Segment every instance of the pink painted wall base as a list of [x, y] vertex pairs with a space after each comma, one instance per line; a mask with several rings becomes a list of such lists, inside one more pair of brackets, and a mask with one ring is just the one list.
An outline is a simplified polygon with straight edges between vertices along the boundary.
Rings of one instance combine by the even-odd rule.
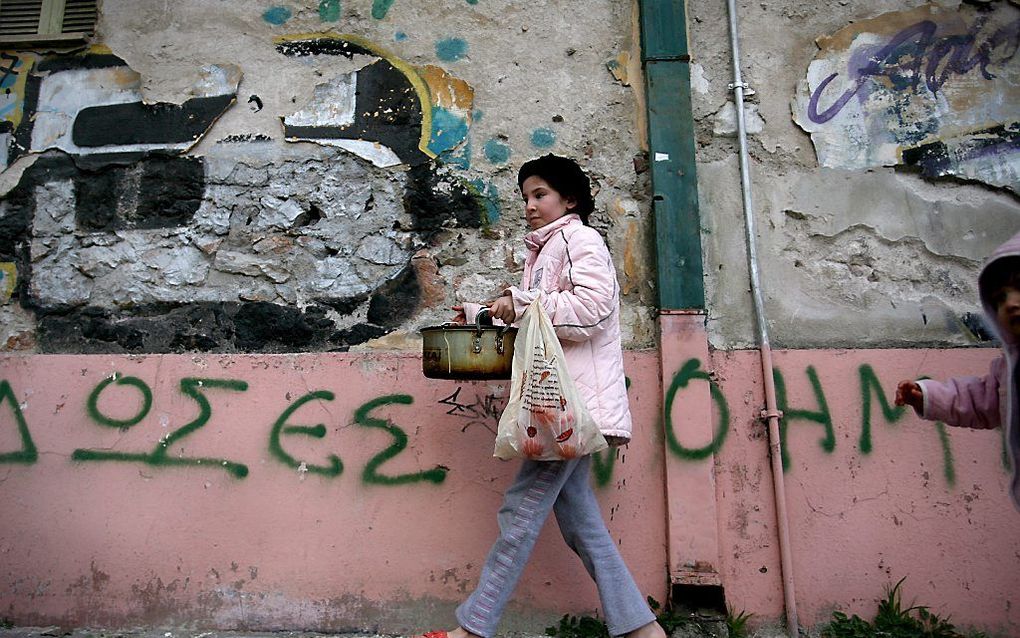
[[[496, 532], [496, 511], [517, 464], [492, 459], [493, 437], [507, 383], [460, 383], [425, 379], [417, 357], [338, 355], [285, 356], [54, 356], [6, 357], [0, 360], [0, 377], [6, 381], [0, 406], [0, 452], [8, 457], [1, 468], [0, 612], [18, 624], [77, 626], [187, 625], [224, 628], [374, 629], [401, 633], [454, 626], [452, 607], [469, 592]], [[606, 519], [643, 592], [664, 601], [665, 525], [661, 440], [656, 432], [657, 372], [630, 359], [634, 385], [646, 391], [632, 406], [644, 429], [634, 446], [599, 458], [595, 480]], [[543, 533], [508, 620], [538, 623], [537, 631], [566, 611], [594, 610], [599, 601], [593, 584], [550, 520]]]
[[[495, 511], [517, 464], [491, 458], [493, 436], [507, 384], [426, 380], [414, 355], [325, 354], [317, 355], [6, 356], [0, 359], [0, 613], [17, 624], [124, 627], [140, 625], [262, 629], [417, 631], [453, 625], [452, 608], [470, 591], [495, 532]], [[984, 372], [995, 350], [776, 351], [788, 467], [785, 473], [800, 621], [806, 627], [827, 620], [833, 608], [869, 616], [886, 587], [904, 577], [904, 600], [925, 604], [959, 625], [1020, 633], [1020, 613], [1009, 599], [1020, 587], [1020, 516], [1008, 503], [1000, 431], [967, 431], [928, 423], [890, 405], [898, 379]], [[695, 369], [688, 359], [664, 367], [657, 352], [627, 353], [636, 439], [617, 454], [600, 454], [593, 477], [607, 523], [643, 591], [663, 602], [669, 577], [687, 562], [713, 564], [732, 610], [754, 613], [756, 622], [781, 619], [783, 599], [762, 405], [760, 370], [755, 352], [713, 352], [683, 384], [672, 382]], [[559, 615], [596, 610], [599, 600], [590, 579], [549, 522], [504, 625], [539, 632]], [[715, 503], [701, 508], [673, 484], [666, 495], [667, 476], [714, 478]], [[686, 556], [678, 541], [714, 529], [717, 556]], [[696, 396], [700, 406], [710, 385], [711, 411], [685, 412], [685, 401]], [[664, 400], [674, 407], [663, 419]]]

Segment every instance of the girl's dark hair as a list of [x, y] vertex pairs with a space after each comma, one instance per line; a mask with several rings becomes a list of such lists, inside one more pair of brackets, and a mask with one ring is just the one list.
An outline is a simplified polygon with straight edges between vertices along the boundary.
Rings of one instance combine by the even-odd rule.
[[537, 176], [545, 181], [564, 198], [571, 197], [575, 200], [576, 206], [571, 212], [577, 213], [586, 225], [594, 207], [594, 202], [591, 192], [591, 186], [589, 178], [575, 161], [571, 159], [550, 154], [531, 160], [521, 166], [518, 176], [518, 183], [519, 189], [523, 189], [523, 184], [526, 179], [533, 176]]

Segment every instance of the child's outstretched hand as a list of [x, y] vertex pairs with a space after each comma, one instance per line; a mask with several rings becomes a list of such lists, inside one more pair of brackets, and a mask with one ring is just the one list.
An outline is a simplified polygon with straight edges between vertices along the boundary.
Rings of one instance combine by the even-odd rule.
[[463, 306], [452, 306], [450, 310], [454, 310], [457, 314], [450, 320], [456, 323], [462, 325], [466, 323], [466, 318], [465, 311]]
[[900, 382], [896, 390], [895, 403], [898, 406], [909, 405], [919, 412], [923, 410], [923, 393], [920, 386], [915, 381], [905, 380]]

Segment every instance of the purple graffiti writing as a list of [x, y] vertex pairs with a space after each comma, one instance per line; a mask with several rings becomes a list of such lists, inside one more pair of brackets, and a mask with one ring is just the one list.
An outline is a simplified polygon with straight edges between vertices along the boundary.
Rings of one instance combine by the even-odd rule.
[[952, 76], [965, 74], [977, 67], [985, 81], [996, 78], [987, 68], [993, 64], [1000, 64], [1012, 60], [1020, 47], [1020, 19], [1004, 25], [979, 41], [979, 36], [988, 19], [983, 16], [975, 21], [967, 33], [937, 37], [938, 26], [935, 22], [926, 20], [903, 29], [886, 44], [876, 49], [868, 47], [852, 57], [847, 70], [853, 84], [824, 110], [819, 111], [819, 103], [826, 90], [839, 74], [834, 73], [825, 78], [811, 94], [808, 106], [808, 116], [813, 123], [822, 124], [832, 119], [855, 97], [863, 103], [871, 93], [867, 89], [870, 78], [885, 78], [883, 85], [897, 91], [910, 89], [916, 92], [923, 77], [926, 88], [935, 95]]

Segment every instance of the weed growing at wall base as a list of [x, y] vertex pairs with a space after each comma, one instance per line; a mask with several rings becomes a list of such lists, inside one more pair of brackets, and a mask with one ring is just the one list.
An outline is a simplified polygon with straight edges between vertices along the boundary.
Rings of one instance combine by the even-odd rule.
[[[605, 622], [597, 617], [564, 615], [557, 626], [546, 628], [546, 634], [555, 638], [611, 638]], [[689, 633], [684, 635], [717, 635], [717, 633], [700, 628], [700, 634], [698, 626], [703, 622], [697, 615], [676, 607], [670, 607], [663, 609], [660, 603], [652, 597], [648, 597], [648, 604], [656, 614], [656, 619], [668, 636], [674, 636], [677, 630], [684, 627], [694, 627], [696, 633]], [[728, 612], [725, 619], [728, 638], [745, 638], [747, 621], [753, 616], [742, 611], [736, 615]]]
[[821, 630], [822, 638], [870, 638], [877, 636], [892, 638], [988, 638], [982, 632], [959, 633], [948, 618], [942, 618], [932, 612], [925, 606], [912, 605], [906, 608], [902, 605], [900, 588], [904, 579], [900, 579], [893, 587], [887, 589], [886, 597], [880, 603], [874, 621], [869, 623], [856, 615], [848, 616], [841, 612], [834, 612], [832, 621]]
[[546, 628], [546, 634], [555, 638], [611, 638], [605, 622], [600, 619], [589, 616], [580, 616], [564, 615], [557, 626]]

